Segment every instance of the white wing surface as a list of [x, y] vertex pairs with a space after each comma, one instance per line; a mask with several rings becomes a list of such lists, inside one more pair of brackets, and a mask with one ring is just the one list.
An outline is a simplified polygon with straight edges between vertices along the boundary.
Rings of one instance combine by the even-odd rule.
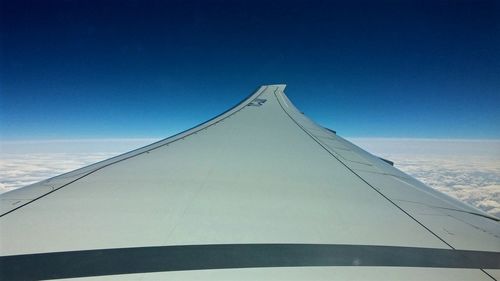
[[390, 163], [363, 150], [314, 122], [297, 110], [284, 93], [284, 85], [263, 86], [237, 106], [196, 127], [143, 148], [1, 195], [0, 240], [0, 280], [29, 280], [75, 278], [105, 280], [421, 280], [500, 280], [500, 226], [497, 218], [434, 190], [395, 168]]

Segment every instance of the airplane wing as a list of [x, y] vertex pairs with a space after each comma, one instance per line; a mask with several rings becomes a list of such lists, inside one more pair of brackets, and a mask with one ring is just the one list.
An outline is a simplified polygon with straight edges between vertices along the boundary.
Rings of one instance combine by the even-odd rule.
[[336, 280], [500, 280], [500, 228], [499, 219], [430, 188], [392, 166], [390, 161], [378, 158], [338, 136], [334, 131], [318, 125], [298, 110], [284, 94], [285, 85], [270, 85], [261, 87], [239, 104], [218, 116], [198, 126], [140, 149], [1, 195], [0, 240], [0, 280], [26, 280], [80, 278], [88, 280]]

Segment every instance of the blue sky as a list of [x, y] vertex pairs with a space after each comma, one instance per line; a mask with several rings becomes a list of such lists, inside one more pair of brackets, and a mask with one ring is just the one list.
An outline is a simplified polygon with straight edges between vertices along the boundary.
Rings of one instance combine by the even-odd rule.
[[34, 139], [164, 137], [202, 122], [234, 105], [259, 85], [269, 83], [287, 83], [287, 95], [306, 114], [321, 124], [335, 129], [343, 136], [369, 137], [452, 138], [500, 138], [500, 1], [353, 1], [127, 1], [1, 1], [0, 114], [0, 135], [4, 140]]

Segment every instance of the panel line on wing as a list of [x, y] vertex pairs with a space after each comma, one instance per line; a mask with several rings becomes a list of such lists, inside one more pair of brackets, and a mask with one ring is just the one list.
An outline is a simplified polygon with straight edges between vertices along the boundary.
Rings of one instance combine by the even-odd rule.
[[[56, 179], [67, 178], [71, 180], [57, 187], [50, 185], [51, 190], [40, 195], [34, 198], [29, 198], [30, 201], [26, 202], [23, 204], [12, 208], [8, 208], [4, 213], [0, 214], [0, 218], [52, 193], [75, 182], [109, 166], [143, 154], [148, 153], [154, 150], [172, 143], [194, 134], [199, 131], [203, 130], [215, 125], [246, 107], [249, 101], [255, 100], [269, 88], [268, 86], [261, 86], [259, 89], [251, 94], [238, 104], [218, 115], [192, 128], [149, 145], [131, 151], [78, 169], [40, 182], [43, 184], [50, 182]], [[4, 194], [0, 200], [4, 200], [5, 198], [10, 192]], [[11, 192], [15, 192], [18, 190], [14, 190]]]
[[452, 249], [456, 249], [455, 248], [438, 235], [409, 213], [383, 193], [378, 189], [373, 186], [367, 181], [346, 164], [342, 161], [316, 138], [310, 133], [293, 118], [283, 106], [279, 98], [278, 97], [277, 92], [280, 88], [276, 88], [274, 92], [275, 97], [284, 113], [304, 132], [308, 135], [318, 144], [342, 164], [357, 177], [367, 184], [370, 188], [376, 192], [409, 217], [421, 226], [446, 245]]

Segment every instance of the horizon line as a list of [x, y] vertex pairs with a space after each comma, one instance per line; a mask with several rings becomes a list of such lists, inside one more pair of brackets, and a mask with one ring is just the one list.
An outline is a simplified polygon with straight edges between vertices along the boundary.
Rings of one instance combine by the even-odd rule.
[[[98, 138], [92, 137], [94, 138], [61, 138], [47, 139], [43, 138], [39, 139], [10, 139], [6, 140], [4, 139], [0, 139], [0, 143], [6, 144], [31, 143], [62, 143], [67, 142], [71, 143], [82, 142], [101, 142], [106, 141], [111, 142], [134, 141], [155, 141], [168, 138], [169, 137], [122, 137], [124, 138], [116, 137], [106, 137]], [[359, 139], [379, 141], [386, 140], [413, 141], [446, 141], [479, 142], [496, 142], [500, 141], [500, 138], [437, 138], [423, 137], [425, 138], [417, 137], [381, 137], [359, 136], [342, 136], [343, 138], [350, 139]]]

